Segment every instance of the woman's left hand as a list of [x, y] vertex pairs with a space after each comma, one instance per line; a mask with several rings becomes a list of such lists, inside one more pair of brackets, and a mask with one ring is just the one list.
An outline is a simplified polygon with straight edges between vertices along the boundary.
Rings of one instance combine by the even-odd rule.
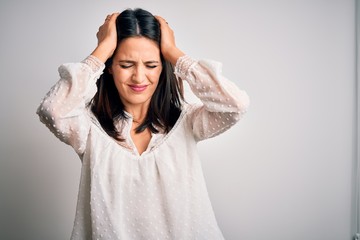
[[175, 42], [175, 38], [173, 30], [171, 29], [166, 21], [166, 20], [159, 16], [155, 16], [155, 18], [159, 21], [161, 30], [161, 51], [165, 59], [175, 65], [178, 58], [184, 55], [185, 55], [181, 50], [177, 48]]

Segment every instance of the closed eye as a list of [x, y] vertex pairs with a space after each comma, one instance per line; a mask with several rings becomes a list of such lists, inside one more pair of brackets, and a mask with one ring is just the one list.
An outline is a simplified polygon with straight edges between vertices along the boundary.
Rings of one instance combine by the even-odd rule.
[[124, 69], [126, 69], [131, 67], [134, 65], [124, 65], [120, 64], [120, 67]]
[[156, 68], [158, 66], [156, 65], [147, 65], [147, 68]]

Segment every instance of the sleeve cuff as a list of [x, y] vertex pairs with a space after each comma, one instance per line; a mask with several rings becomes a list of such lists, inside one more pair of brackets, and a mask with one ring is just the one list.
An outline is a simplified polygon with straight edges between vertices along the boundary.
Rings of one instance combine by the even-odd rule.
[[178, 59], [176, 63], [175, 68], [174, 74], [177, 75], [175, 76], [184, 80], [188, 74], [189, 70], [194, 66], [196, 65], [197, 61], [189, 56], [188, 55], [184, 55]]
[[95, 72], [101, 71], [105, 68], [105, 64], [99, 60], [99, 59], [92, 55], [87, 56], [82, 62], [83, 63], [90, 67], [94, 74]]

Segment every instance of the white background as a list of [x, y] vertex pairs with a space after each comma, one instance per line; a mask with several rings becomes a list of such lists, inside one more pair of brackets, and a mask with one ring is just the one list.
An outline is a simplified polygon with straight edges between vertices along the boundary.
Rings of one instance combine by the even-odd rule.
[[0, 126], [0, 239], [54, 240], [68, 239], [71, 233], [75, 210], [81, 162], [71, 148], [57, 140], [40, 122], [35, 112], [41, 99], [58, 78], [57, 68], [61, 63], [81, 61], [95, 48], [97, 29], [108, 13], [136, 7], [141, 7], [165, 18], [174, 30], [178, 46], [191, 57], [216, 59], [224, 64], [223, 73], [249, 94], [251, 101], [249, 112], [234, 128], [218, 137], [199, 144], [207, 184], [217, 219], [226, 239], [257, 240], [261, 239], [280, 240], [350, 240], [355, 229], [353, 192], [355, 152], [355, 92], [355, 0], [262, 0], [182, 1], [162, 0], [146, 1], [134, 0], [30, 1], [10, 0], [0, 2], [0, 61], [1, 67]]

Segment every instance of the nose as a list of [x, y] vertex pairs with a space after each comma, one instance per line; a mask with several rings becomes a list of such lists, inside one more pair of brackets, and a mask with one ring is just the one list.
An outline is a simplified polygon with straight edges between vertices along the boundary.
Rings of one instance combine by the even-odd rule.
[[135, 68], [133, 73], [132, 80], [134, 83], [139, 84], [143, 83], [146, 79], [146, 75], [145, 70], [143, 66], [139, 65], [140, 66], [136, 66], [136, 68]]

